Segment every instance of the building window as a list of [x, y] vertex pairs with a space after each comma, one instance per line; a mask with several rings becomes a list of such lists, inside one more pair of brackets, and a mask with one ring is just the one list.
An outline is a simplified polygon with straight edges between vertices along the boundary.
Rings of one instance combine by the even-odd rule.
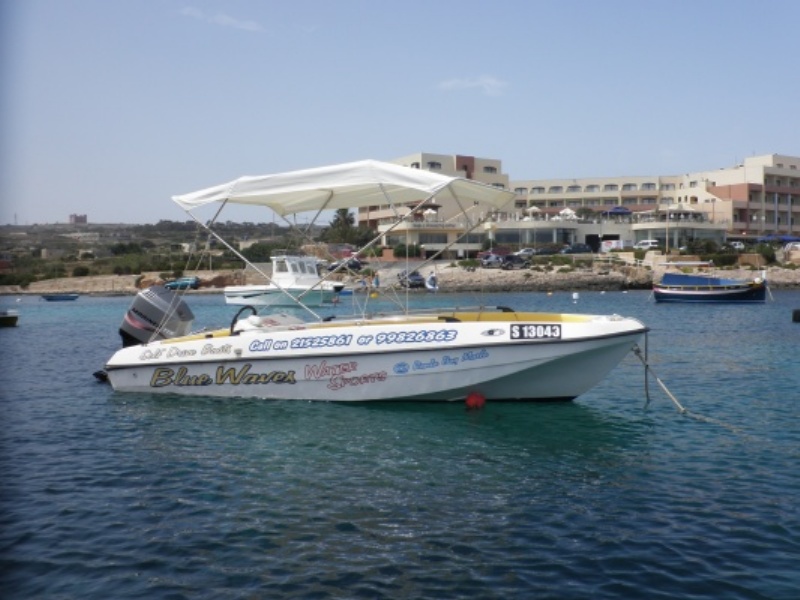
[[616, 184], [605, 184], [603, 188], [604, 191], [617, 191], [618, 189], [618, 185]]
[[577, 192], [581, 192], [581, 186], [577, 185], [572, 185], [567, 188], [567, 192], [571, 192], [573, 193]]
[[432, 170], [440, 170], [442, 167], [441, 163], [436, 161], [429, 161], [427, 164], [428, 168]]
[[665, 183], [664, 185], [663, 183], [661, 189], [664, 190], [675, 190], [675, 184], [673, 183]]
[[548, 193], [561, 193], [563, 190], [562, 186], [551, 186], [548, 191]]
[[505, 185], [502, 183], [492, 183], [491, 185], [494, 187], [501, 189], [505, 189]]
[[627, 184], [623, 184], [622, 190], [625, 191], [636, 191], [637, 189], [637, 185], [633, 183], [625, 183]]
[[692, 188], [698, 187], [697, 186], [697, 181], [690, 181], [689, 183], [689, 187]]
[[545, 188], [543, 187], [535, 187], [531, 188], [531, 193], [534, 194], [541, 194], [545, 193]]
[[484, 166], [483, 168], [483, 172], [492, 174], [497, 173], [497, 168], [493, 166]]
[[641, 189], [644, 190], [655, 190], [656, 188], [656, 184], [651, 182], [647, 182], [642, 184]]
[[591, 184], [586, 186], [585, 191], [588, 192], [598, 192], [601, 190], [600, 189], [599, 185], [595, 184]]
[[521, 194], [519, 195], [527, 194], [528, 189], [523, 187], [519, 187], [514, 190], [516, 194]]
[[448, 240], [447, 239], [447, 233], [419, 233], [419, 243], [424, 244], [446, 244]]
[[420, 167], [420, 163], [418, 162], [414, 162], [412, 163], [411, 164], [411, 168], [419, 169]]

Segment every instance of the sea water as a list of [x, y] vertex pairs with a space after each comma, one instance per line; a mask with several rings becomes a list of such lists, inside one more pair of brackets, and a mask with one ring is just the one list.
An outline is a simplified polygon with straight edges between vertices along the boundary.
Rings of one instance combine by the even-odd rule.
[[[433, 305], [504, 305], [519, 309], [621, 314], [641, 318], [651, 329], [646, 346], [653, 375], [646, 379], [641, 361], [631, 354], [597, 387], [570, 404], [489, 404], [479, 412], [454, 404], [349, 404], [188, 398], [116, 393], [91, 377], [120, 344], [116, 331], [132, 298], [83, 297], [70, 303], [46, 303], [29, 296], [15, 304], [21, 315], [18, 328], [0, 330], [0, 596], [5, 599], [54, 598], [657, 598], [796, 599], [800, 595], [800, 323], [792, 323], [792, 310], [800, 308], [800, 291], [777, 291], [765, 305], [656, 305], [645, 292], [464, 295], [417, 295], [413, 301]], [[218, 295], [190, 297], [198, 326], [228, 326], [235, 310]], [[653, 376], [657, 377], [687, 412], [681, 413]], [[349, 306], [318, 309], [325, 314], [347, 311]]]

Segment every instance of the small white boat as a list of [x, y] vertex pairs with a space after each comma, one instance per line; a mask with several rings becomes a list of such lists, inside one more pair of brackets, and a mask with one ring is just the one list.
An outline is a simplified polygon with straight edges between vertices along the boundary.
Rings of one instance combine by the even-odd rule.
[[[192, 314], [182, 301], [175, 302], [171, 290], [149, 288], [139, 293], [121, 327], [126, 347], [114, 353], [101, 373], [117, 391], [206, 396], [333, 401], [571, 400], [592, 388], [614, 368], [648, 330], [636, 319], [613, 315], [587, 315], [514, 311], [505, 307], [453, 308], [413, 311], [407, 306], [389, 314], [364, 313], [345, 318], [321, 318], [298, 298], [298, 304], [312, 316], [306, 319], [273, 312], [259, 314], [255, 306], [243, 306], [225, 329], [190, 333]], [[194, 214], [203, 208], [236, 203], [270, 208], [280, 215], [389, 204], [402, 220], [410, 205], [412, 214], [438, 195], [466, 207], [481, 203], [489, 214], [515, 199], [511, 192], [466, 179], [374, 161], [361, 162], [260, 177], [248, 177], [173, 199], [216, 239], [222, 239], [213, 228], [217, 215], [209, 220]], [[464, 213], [473, 230], [484, 223]]]
[[270, 283], [224, 287], [225, 303], [234, 305], [271, 306], [296, 306], [298, 301], [308, 306], [318, 306], [335, 302], [337, 296], [344, 288], [344, 283], [323, 280], [319, 274], [316, 257], [279, 252], [271, 256], [272, 270]]

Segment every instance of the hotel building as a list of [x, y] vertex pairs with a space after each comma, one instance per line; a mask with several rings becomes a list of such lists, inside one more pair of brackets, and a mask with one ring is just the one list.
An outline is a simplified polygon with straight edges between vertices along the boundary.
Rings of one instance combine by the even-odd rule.
[[[443, 255], [448, 258], [475, 256], [488, 236], [495, 243], [517, 248], [546, 244], [587, 243], [596, 250], [616, 246], [628, 246], [642, 239], [656, 239], [669, 247], [679, 247], [692, 240], [710, 239], [719, 243], [732, 239], [752, 241], [771, 236], [800, 237], [800, 158], [773, 154], [748, 158], [734, 167], [677, 175], [606, 177], [562, 179], [513, 180], [502, 172], [501, 161], [470, 156], [421, 153], [392, 160], [396, 164], [464, 177], [514, 191], [517, 198], [501, 213], [491, 213], [479, 205], [468, 207], [468, 219], [455, 206], [432, 204], [396, 229], [383, 240], [386, 246], [411, 243], [423, 245], [428, 256], [459, 240]], [[377, 206], [359, 210], [358, 222], [376, 229], [387, 228], [397, 207]], [[462, 239], [467, 229], [477, 222], [482, 224]]]

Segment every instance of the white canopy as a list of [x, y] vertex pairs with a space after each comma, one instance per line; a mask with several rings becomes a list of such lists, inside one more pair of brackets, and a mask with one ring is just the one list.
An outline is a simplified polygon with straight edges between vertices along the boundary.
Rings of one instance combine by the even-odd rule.
[[265, 206], [282, 215], [313, 211], [360, 207], [417, 202], [436, 195], [444, 199], [448, 194], [459, 199], [463, 205], [478, 201], [498, 210], [516, 196], [512, 192], [470, 180], [373, 160], [356, 162], [270, 175], [242, 177], [231, 182], [184, 195], [173, 196], [173, 200], [186, 211], [210, 204], [226, 202], [249, 205]]

